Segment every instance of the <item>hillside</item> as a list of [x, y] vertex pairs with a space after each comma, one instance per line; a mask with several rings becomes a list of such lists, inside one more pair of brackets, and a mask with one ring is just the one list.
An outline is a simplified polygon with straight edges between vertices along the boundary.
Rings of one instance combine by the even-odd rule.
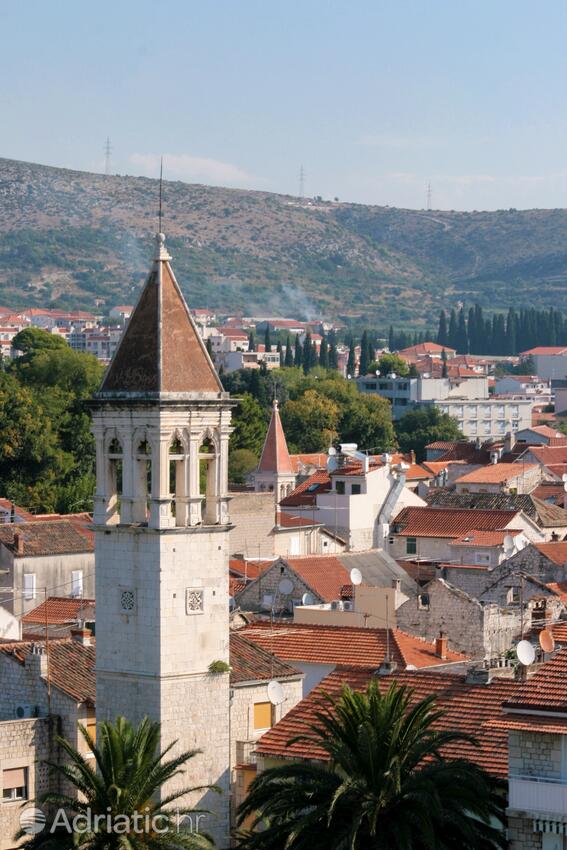
[[[530, 304], [567, 309], [567, 210], [472, 212], [419, 211], [341, 203], [314, 202], [289, 196], [170, 182], [164, 184], [164, 224], [177, 275], [191, 305], [234, 311], [304, 316], [364, 315], [373, 325], [434, 323], [440, 308], [477, 300], [487, 309]], [[151, 252], [151, 238], [156, 226], [157, 181], [144, 178], [98, 175], [0, 159], [0, 304], [15, 307], [26, 304], [92, 308], [98, 298], [108, 305], [131, 302], [143, 279]]]

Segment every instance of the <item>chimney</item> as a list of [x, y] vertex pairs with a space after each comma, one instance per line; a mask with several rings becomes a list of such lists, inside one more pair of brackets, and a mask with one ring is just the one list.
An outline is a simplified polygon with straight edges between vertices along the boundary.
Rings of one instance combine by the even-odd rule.
[[513, 436], [511, 431], [508, 431], [505, 436], [503, 450], [504, 453], [511, 453], [513, 446]]
[[79, 643], [84, 646], [90, 646], [92, 634], [91, 630], [83, 627], [84, 628], [79, 628], [71, 629], [70, 633], [73, 640]]
[[376, 671], [376, 675], [381, 676], [391, 675], [396, 671], [397, 667], [397, 662], [392, 660], [384, 659], [380, 666]]
[[13, 535], [15, 550], [15, 556], [24, 556], [24, 541], [22, 533], [18, 530], [15, 530]]
[[30, 671], [33, 676], [46, 677], [48, 672], [48, 657], [42, 644], [32, 644], [30, 653], [25, 658], [25, 669]]
[[392, 582], [392, 587], [396, 592], [400, 592], [401, 590], [401, 579], [393, 579]]
[[410, 454], [411, 464], [414, 465], [415, 465], [416, 461], [416, 455], [414, 450], [412, 449], [410, 450]]
[[436, 656], [443, 660], [447, 660], [448, 644], [448, 638], [441, 631], [439, 637], [436, 638], [435, 643], [435, 652]]

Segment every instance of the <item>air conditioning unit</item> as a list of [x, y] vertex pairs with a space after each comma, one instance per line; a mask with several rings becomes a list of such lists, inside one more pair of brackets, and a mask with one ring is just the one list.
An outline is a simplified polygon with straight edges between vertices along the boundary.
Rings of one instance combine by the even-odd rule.
[[37, 715], [37, 711], [36, 707], [29, 704], [16, 704], [15, 709], [15, 715], [16, 719], [22, 719], [31, 718]]
[[344, 611], [350, 611], [354, 610], [354, 606], [352, 601], [348, 600], [347, 600], [343, 602], [343, 607]]
[[337, 601], [331, 601], [330, 606], [331, 610], [335, 610], [334, 611], [338, 610], [339, 606], [339, 602]]

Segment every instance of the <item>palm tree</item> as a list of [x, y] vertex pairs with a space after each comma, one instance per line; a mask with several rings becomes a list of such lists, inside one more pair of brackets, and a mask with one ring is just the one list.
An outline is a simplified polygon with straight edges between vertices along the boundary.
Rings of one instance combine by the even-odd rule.
[[[183, 773], [183, 768], [199, 751], [187, 751], [173, 758], [165, 759], [175, 742], [160, 751], [160, 724], [145, 718], [136, 728], [122, 716], [115, 723], [101, 722], [97, 744], [83, 726], [79, 727], [82, 735], [94, 757], [96, 768], [64, 738], [57, 739], [66, 757], [61, 764], [48, 763], [53, 772], [77, 793], [45, 793], [35, 802], [50, 811], [47, 826], [26, 845], [26, 850], [131, 850], [209, 850], [215, 845], [208, 835], [192, 831], [190, 824], [178, 824], [183, 816], [205, 811], [182, 809], [173, 813], [172, 806], [184, 795], [193, 791], [218, 790], [212, 786], [186, 788], [173, 792], [158, 800], [158, 793], [167, 781]], [[79, 829], [72, 833], [67, 826], [78, 815], [82, 815]], [[92, 828], [86, 832], [85, 821], [89, 812]], [[27, 834], [22, 830], [16, 838], [23, 838]], [[96, 814], [101, 816], [97, 825]]]
[[250, 828], [239, 833], [241, 850], [458, 850], [489, 850], [506, 846], [503, 825], [505, 796], [501, 784], [470, 761], [443, 757], [443, 747], [463, 740], [478, 745], [469, 735], [436, 729], [443, 712], [435, 708], [433, 696], [416, 702], [411, 689], [393, 683], [383, 695], [374, 679], [363, 694], [345, 687], [338, 701], [325, 694], [307, 733], [292, 740], [310, 744], [325, 757], [327, 761], [290, 763], [261, 772], [251, 785], [248, 797], [238, 809], [238, 825], [248, 822]]

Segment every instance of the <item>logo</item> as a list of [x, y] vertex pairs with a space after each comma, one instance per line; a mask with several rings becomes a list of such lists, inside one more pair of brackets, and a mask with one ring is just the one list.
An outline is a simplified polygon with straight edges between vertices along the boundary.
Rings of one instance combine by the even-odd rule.
[[43, 831], [46, 824], [46, 817], [41, 809], [31, 807], [23, 810], [20, 816], [20, 824], [22, 829], [26, 835], [36, 835]]

